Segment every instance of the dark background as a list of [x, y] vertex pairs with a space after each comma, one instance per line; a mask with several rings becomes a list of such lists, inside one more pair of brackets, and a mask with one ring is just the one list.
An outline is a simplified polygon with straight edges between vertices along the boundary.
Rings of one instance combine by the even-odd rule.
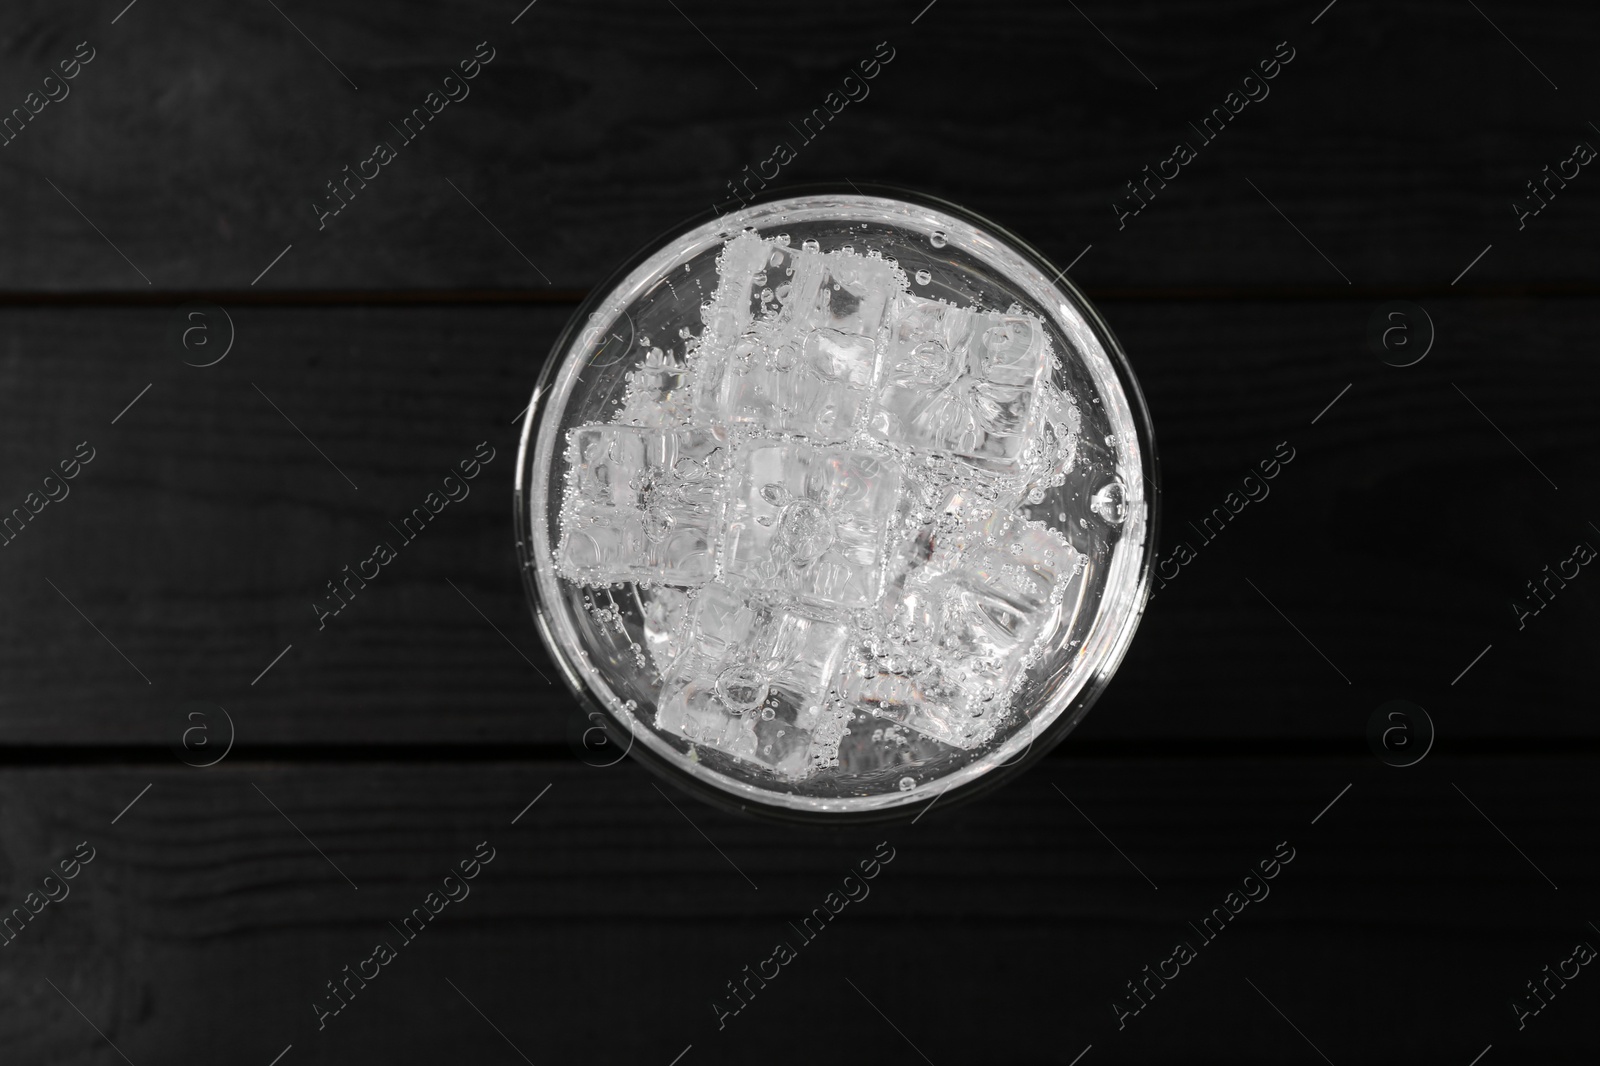
[[[1600, 304], [1600, 176], [1584, 169], [1518, 229], [1526, 182], [1600, 138], [1594, 5], [1440, 2], [852, 3], [422, 3], [17, 0], [0, 13], [0, 112], [16, 106], [84, 39], [95, 57], [0, 155], [0, 511], [17, 507], [84, 440], [95, 457], [0, 556], [0, 904], [8, 914], [82, 840], [96, 856], [0, 953], [0, 1060], [7, 1063], [680, 1062], [1074, 1063], [1351, 1063], [1594, 1062], [1600, 977], [1584, 970], [1520, 1028], [1510, 1003], [1583, 941], [1600, 947], [1600, 735], [1591, 683], [1599, 579], [1585, 568], [1520, 628], [1513, 603], [1597, 530], [1595, 316]], [[573, 754], [574, 704], [540, 649], [517, 571], [509, 507], [520, 412], [553, 340], [587, 289], [657, 233], [699, 219], [885, 40], [895, 56], [779, 180], [891, 182], [947, 197], [1012, 228], [1072, 272], [1120, 335], [1151, 404], [1163, 469], [1163, 556], [1187, 539], [1199, 552], [1155, 598], [1107, 696], [1053, 755], [991, 797], [873, 832], [780, 828], [707, 808], [629, 762], [596, 769]], [[497, 452], [482, 477], [320, 632], [311, 604], [483, 440]], [[312, 1004], [485, 839], [497, 856], [430, 927], [319, 1032]], [[1283, 841], [1296, 853], [1256, 903], [1120, 1030], [1111, 1005]], [[712, 1004], [885, 839], [896, 857], [815, 942], [719, 1031]], [[483, 40], [496, 58], [322, 231], [312, 203]], [[1426, 708], [1438, 738], [1416, 766], [1385, 766], [1367, 742], [1369, 721], [1391, 699]], [[1387, 366], [1366, 339], [1373, 313], [1392, 299], [1420, 304], [1438, 335], [1421, 363]], [[1296, 457], [1211, 545], [1188, 531], [1283, 441]], [[1286, 40], [1295, 56], [1213, 144], [1189, 129]], [[1199, 155], [1121, 230], [1112, 206], [1181, 139]], [[171, 327], [186, 304], [205, 328], [185, 351]], [[1427, 730], [1415, 710], [1402, 723], [1414, 758]]]

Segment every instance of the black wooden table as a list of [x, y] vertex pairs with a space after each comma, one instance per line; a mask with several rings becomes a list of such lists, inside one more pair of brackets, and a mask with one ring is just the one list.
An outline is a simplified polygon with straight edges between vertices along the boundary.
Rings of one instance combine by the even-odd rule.
[[[1585, 967], [1600, 945], [1600, 734], [1592, 688], [1600, 513], [1593, 331], [1600, 306], [1597, 15], [1591, 5], [1438, 2], [909, 4], [421, 3], [18, 0], [0, 15], [0, 590], [0, 1063], [633, 1062], [1113, 1063], [1594, 1062], [1600, 983]], [[550, 345], [584, 293], [645, 241], [760, 187], [811, 181], [891, 182], [950, 198], [1023, 234], [1087, 289], [1128, 349], [1156, 421], [1164, 491], [1160, 581], [1130, 653], [1101, 704], [1052, 756], [990, 798], [873, 832], [781, 829], [707, 808], [629, 762], [598, 768], [573, 754], [581, 719], [538, 642], [517, 572], [509, 507], [519, 417]], [[334, 618], [312, 606], [461, 460], [478, 454], [484, 473]], [[1258, 463], [1288, 453], [1267, 495], [1230, 507]]]

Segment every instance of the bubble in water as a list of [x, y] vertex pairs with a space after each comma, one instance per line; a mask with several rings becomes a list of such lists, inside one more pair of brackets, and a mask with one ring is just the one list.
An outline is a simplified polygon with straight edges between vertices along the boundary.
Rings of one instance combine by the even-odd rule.
[[772, 707], [768, 706], [762, 708], [760, 715], [761, 720], [766, 721], [772, 721], [775, 717], [775, 712]]
[[911, 776], [906, 776], [899, 779], [898, 786], [901, 791], [911, 791], [915, 786], [915, 781]]
[[737, 663], [723, 671], [717, 678], [715, 685], [716, 694], [730, 714], [738, 715], [754, 709], [764, 701], [768, 693], [768, 687], [765, 681], [751, 666]]
[[945, 232], [936, 230], [930, 235], [930, 244], [936, 248], [944, 248], [947, 244], [947, 236]]
[[931, 279], [931, 272], [925, 270], [918, 270], [914, 275], [916, 283], [924, 286], [930, 283]]
[[818, 241], [814, 239], [807, 239], [802, 242], [802, 249], [809, 252], [816, 252], [820, 250], [820, 245]]
[[793, 561], [805, 563], [818, 558], [832, 545], [834, 538], [833, 520], [820, 508], [806, 502], [795, 502], [786, 507], [780, 520], [779, 546]]
[[1114, 479], [1099, 489], [1090, 500], [1090, 509], [1107, 523], [1119, 526], [1125, 520], [1127, 511], [1125, 489], [1120, 481]]

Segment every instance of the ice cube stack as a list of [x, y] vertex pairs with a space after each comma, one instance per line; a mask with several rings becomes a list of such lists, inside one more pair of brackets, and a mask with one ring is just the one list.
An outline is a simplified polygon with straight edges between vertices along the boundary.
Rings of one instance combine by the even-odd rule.
[[1052, 380], [1055, 357], [1040, 319], [1016, 306], [1001, 314], [915, 297], [898, 265], [879, 256], [744, 233], [727, 242], [718, 261], [718, 285], [680, 362], [657, 347], [644, 354], [615, 421], [569, 430], [557, 570], [586, 587], [634, 583], [645, 602], [647, 643], [661, 677], [655, 725], [667, 733], [795, 780], [837, 763], [840, 742], [860, 716], [876, 715], [955, 748], [974, 749], [995, 734], [1029, 665], [1076, 609], [1085, 562], [1067, 539], [1023, 510], [1063, 479], [1073, 460], [1078, 411]]

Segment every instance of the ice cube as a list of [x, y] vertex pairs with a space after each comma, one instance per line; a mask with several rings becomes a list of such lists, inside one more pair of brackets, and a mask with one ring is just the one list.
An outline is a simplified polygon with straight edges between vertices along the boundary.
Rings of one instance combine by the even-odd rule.
[[860, 714], [851, 719], [848, 730], [839, 747], [838, 764], [840, 773], [856, 777], [893, 778], [902, 776], [907, 766], [929, 765], [950, 755], [948, 746], [918, 732], [867, 714]]
[[898, 548], [891, 567], [895, 582], [887, 601], [885, 637], [875, 643], [873, 659], [852, 679], [849, 694], [881, 716], [958, 747], [973, 748], [991, 736], [1036, 649], [1056, 630], [1068, 603], [1081, 588], [1082, 557], [1058, 532], [955, 494], [940, 513]]
[[881, 258], [840, 251], [810, 254], [816, 259], [816, 270], [804, 272], [805, 284], [798, 286], [796, 316], [805, 329], [830, 329], [858, 337], [875, 338], [884, 321], [889, 302], [897, 293], [902, 283], [894, 267]]
[[880, 348], [879, 338], [888, 303], [899, 285], [895, 269], [884, 260], [842, 252], [795, 251], [779, 244], [763, 244], [769, 254], [759, 269], [754, 247], [742, 236], [729, 244], [721, 267], [707, 333], [713, 335], [709, 345], [702, 339], [703, 384], [698, 394], [701, 412], [718, 421], [755, 425], [826, 441], [844, 441], [854, 434], [870, 407]]
[[730, 477], [722, 556], [723, 574], [732, 582], [843, 608], [864, 607], [876, 602], [880, 591], [887, 535], [900, 497], [902, 475], [894, 458], [846, 449], [818, 447], [801, 442], [758, 439], [741, 446]]
[[1020, 679], [1037, 646], [1056, 630], [1070, 586], [1080, 577], [1082, 557], [1060, 534], [1039, 523], [1013, 518], [1007, 530], [992, 544], [982, 544], [949, 572], [942, 584], [946, 594], [940, 608], [938, 639], [947, 673], [978, 700], [1005, 700]]
[[802, 335], [752, 335], [737, 346], [723, 390], [723, 415], [730, 423], [755, 425], [829, 442], [844, 442], [854, 434], [872, 400], [871, 386], [876, 369], [877, 345], [873, 340], [829, 328], [811, 330]]
[[904, 295], [894, 303], [880, 390], [869, 422], [872, 434], [895, 443], [954, 453], [995, 471], [1014, 471], [1029, 442], [1037, 393], [1047, 366], [1049, 345], [1041, 323], [1031, 315], [978, 312]]
[[1036, 503], [1045, 490], [1062, 484], [1076, 461], [1081, 427], [1081, 415], [1069, 395], [1053, 384], [1047, 373], [1035, 406], [1035, 429], [1029, 434], [1030, 440], [1021, 457], [1019, 477], [1023, 491], [1019, 496]]
[[691, 641], [666, 676], [658, 703], [657, 726], [691, 741], [796, 778], [837, 759], [838, 744], [845, 731], [844, 710], [832, 696], [844, 656], [847, 632], [842, 623], [825, 619], [800, 607], [784, 607], [749, 601], [727, 587], [712, 584], [700, 590], [691, 609]]
[[[706, 329], [704, 335], [726, 343], [744, 333], [763, 309], [762, 292], [776, 287], [769, 285], [769, 259], [774, 253], [774, 247], [753, 233], [745, 232], [726, 242], [717, 262], [718, 284], [711, 300], [701, 312]], [[786, 249], [775, 252], [782, 258], [788, 253]]]
[[639, 600], [644, 640], [658, 674], [665, 675], [685, 647], [690, 593], [670, 586], [656, 586], [645, 592], [635, 588], [634, 595]]
[[778, 243], [765, 241], [751, 232], [744, 232], [727, 242], [718, 260], [718, 284], [709, 303], [702, 310], [704, 326], [695, 358], [694, 408], [699, 416], [717, 421], [727, 421], [726, 382], [732, 372], [749, 366], [754, 351], [764, 347], [757, 337], [784, 333], [793, 313], [796, 265], [803, 254]]
[[638, 366], [627, 374], [627, 387], [621, 410], [616, 418], [618, 422], [651, 426], [667, 426], [687, 423], [692, 417], [691, 396], [693, 375], [682, 360], [658, 346], [647, 351]]
[[869, 710], [879, 718], [905, 726], [931, 738], [957, 748], [968, 749], [978, 746], [992, 734], [998, 723], [998, 715], [992, 706], [976, 699], [965, 686], [947, 678], [938, 663], [920, 673], [909, 673], [876, 667], [868, 678], [853, 679], [848, 689], [850, 699]]
[[714, 577], [720, 495], [726, 464], [726, 443], [720, 431], [701, 427], [650, 428], [621, 425], [590, 425], [568, 433], [569, 480], [562, 512], [561, 541], [557, 554], [558, 571], [570, 579], [593, 584], [621, 581], [652, 581], [684, 586], [700, 585]]
[[945, 575], [984, 546], [993, 545], [1006, 527], [1010, 517], [1007, 508], [996, 504], [992, 494], [982, 491], [984, 486], [954, 481], [947, 485], [934, 506], [919, 515], [921, 524], [892, 544], [889, 552], [888, 587], [892, 594], [885, 602], [890, 614], [894, 613], [897, 601], [907, 587], [928, 584]]

